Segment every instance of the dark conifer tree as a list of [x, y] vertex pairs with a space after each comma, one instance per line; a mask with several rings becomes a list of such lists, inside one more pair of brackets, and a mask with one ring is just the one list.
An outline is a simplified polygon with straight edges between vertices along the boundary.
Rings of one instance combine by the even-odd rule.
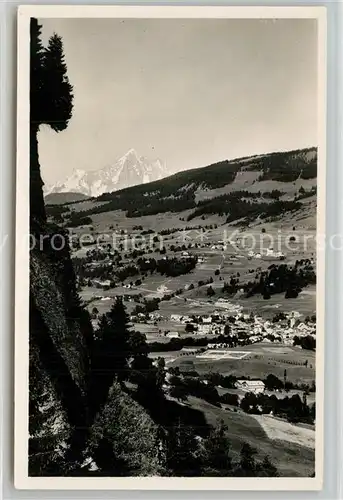
[[162, 387], [165, 381], [165, 360], [163, 357], [159, 357], [157, 363], [156, 383], [158, 389], [162, 391]]
[[166, 454], [167, 466], [171, 476], [180, 476], [189, 477], [201, 475], [200, 459], [197, 457], [198, 445], [194, 430], [191, 426], [183, 424], [180, 419], [179, 419], [175, 426], [169, 428], [168, 435], [166, 439]]
[[40, 38], [41, 34], [41, 27], [35, 18], [32, 17], [30, 25], [30, 122], [39, 126], [42, 122], [42, 108], [41, 103], [44, 80], [44, 69], [43, 65], [44, 49]]
[[63, 46], [61, 37], [55, 34], [50, 38], [47, 49], [44, 52], [43, 64], [44, 68], [44, 81], [43, 94], [44, 102], [42, 122], [50, 125], [53, 130], [57, 132], [65, 130], [72, 116], [73, 102], [73, 89], [69, 81], [67, 74], [67, 67], [64, 59]]
[[30, 73], [30, 213], [31, 229], [36, 231], [40, 223], [46, 221], [43, 193], [43, 183], [40, 172], [37, 135], [41, 124], [50, 125], [53, 130], [57, 132], [64, 130], [67, 126], [72, 115], [73, 99], [72, 88], [67, 76], [67, 69], [64, 59], [62, 39], [58, 35], [54, 34], [49, 41], [48, 48], [44, 49], [41, 40], [41, 28], [36, 19], [32, 17], [30, 25], [30, 46], [31, 50]]
[[250, 477], [254, 477], [256, 474], [256, 470], [255, 457], [257, 450], [253, 448], [250, 444], [244, 443], [241, 449], [239, 465], [235, 475], [239, 476]]
[[265, 457], [262, 462], [257, 464], [256, 469], [257, 473], [256, 475], [260, 477], [277, 477], [279, 476], [277, 468], [273, 464], [268, 456], [265, 456]]
[[230, 448], [230, 441], [226, 435], [227, 427], [222, 420], [217, 428], [212, 430], [209, 436], [205, 441], [204, 446], [204, 455], [203, 457], [204, 471], [203, 475], [208, 476], [220, 476], [225, 477], [229, 475], [232, 468], [232, 461], [229, 454]]
[[125, 310], [122, 298], [118, 298], [109, 312], [100, 319], [98, 336], [99, 334], [99, 339], [96, 343], [94, 350], [92, 362], [92, 376], [90, 393], [92, 410], [95, 414], [101, 405], [105, 403], [109, 390], [114, 380], [123, 381], [128, 377], [128, 361], [131, 356], [129, 318]]

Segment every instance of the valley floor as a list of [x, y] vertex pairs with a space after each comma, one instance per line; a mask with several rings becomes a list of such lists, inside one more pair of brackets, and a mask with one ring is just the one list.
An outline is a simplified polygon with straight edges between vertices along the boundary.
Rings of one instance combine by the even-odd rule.
[[[298, 260], [307, 259], [315, 265], [315, 230], [302, 228], [302, 235], [308, 237], [308, 248], [289, 251], [286, 241], [292, 233], [291, 223], [280, 233], [277, 227], [267, 224], [238, 231], [237, 244], [241, 245], [239, 249], [222, 246], [223, 230], [236, 231], [235, 227], [224, 228], [219, 216], [210, 216], [206, 221], [196, 220], [191, 222], [210, 225], [213, 229], [204, 229], [207, 238], [202, 242], [190, 237], [186, 247], [182, 241], [185, 223], [180, 221], [180, 214], [165, 214], [161, 216], [126, 219], [121, 212], [99, 214], [94, 217], [94, 234], [100, 236], [113, 227], [136, 234], [145, 229], [159, 235], [161, 231], [171, 230], [171, 234], [163, 236], [164, 254], [160, 254], [160, 241], [145, 249], [145, 259], [177, 258], [181, 261], [187, 254], [197, 257], [197, 264], [191, 272], [173, 277], [166, 277], [154, 272], [126, 278], [110, 287], [97, 286], [89, 282], [81, 285], [80, 294], [93, 318], [95, 327], [100, 316], [109, 311], [118, 295], [123, 297], [133, 328], [145, 335], [151, 351], [148, 355], [155, 360], [161, 357], [165, 358], [166, 370], [178, 368], [182, 374], [195, 371], [200, 378], [217, 372], [221, 375], [263, 380], [272, 375], [295, 386], [295, 390], [278, 392], [265, 390], [265, 394], [280, 399], [296, 396], [302, 399], [304, 388], [314, 386], [316, 358], [314, 350], [308, 350], [293, 345], [295, 336], [315, 335], [315, 320], [308, 320], [316, 313], [316, 289], [313, 283], [302, 289], [296, 298], [285, 299], [285, 293], [274, 294], [267, 300], [259, 294], [247, 298], [238, 293], [228, 298], [223, 291], [223, 284], [238, 276], [241, 286], [254, 279], [256, 274], [266, 272], [273, 266], [284, 264], [291, 267]], [[183, 404], [202, 412], [211, 426], [223, 420], [227, 426], [233, 452], [238, 455], [243, 442], [247, 442], [257, 449], [259, 457], [268, 455], [278, 468], [280, 475], [290, 477], [306, 477], [314, 472], [315, 426], [300, 426], [269, 415], [246, 414], [238, 407], [223, 404], [215, 406], [200, 398], [190, 395]], [[278, 250], [284, 255], [283, 260], [266, 254], [260, 243], [253, 253], [242, 245], [242, 239], [249, 235], [259, 241], [263, 226], [279, 244]], [[211, 348], [218, 335], [223, 335], [226, 324], [230, 324], [230, 334], [238, 338], [238, 345], [218, 344]], [[136, 308], [156, 299], [159, 303], [155, 311], [139, 315]], [[131, 249], [123, 248], [119, 252], [124, 266], [135, 262]], [[73, 256], [83, 260], [95, 247], [89, 246], [74, 251]], [[315, 404], [315, 390], [307, 390], [307, 405]], [[227, 390], [217, 385], [219, 396], [228, 393], [235, 394], [235, 389]], [[180, 343], [178, 347], [168, 348], [175, 341]], [[279, 314], [284, 319], [273, 320]], [[209, 296], [208, 287], [214, 291]], [[219, 319], [207, 319], [214, 315]], [[187, 329], [189, 322], [194, 326]], [[178, 245], [183, 247], [175, 251]]]

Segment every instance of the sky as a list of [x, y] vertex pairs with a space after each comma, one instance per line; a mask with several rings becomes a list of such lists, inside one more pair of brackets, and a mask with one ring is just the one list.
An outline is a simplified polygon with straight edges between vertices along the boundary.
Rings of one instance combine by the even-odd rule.
[[205, 166], [217, 161], [267, 152], [287, 150], [317, 145], [317, 28], [315, 20], [303, 19], [258, 20], [252, 19], [188, 19], [39, 19], [43, 27], [42, 34], [44, 44], [54, 32], [62, 36], [69, 79], [74, 88], [74, 104], [73, 115], [66, 130], [57, 134], [46, 126], [42, 126], [39, 135], [39, 151], [43, 181], [49, 185], [65, 179], [74, 169], [97, 170], [113, 163], [133, 147], [139, 155], [164, 160], [170, 172]]

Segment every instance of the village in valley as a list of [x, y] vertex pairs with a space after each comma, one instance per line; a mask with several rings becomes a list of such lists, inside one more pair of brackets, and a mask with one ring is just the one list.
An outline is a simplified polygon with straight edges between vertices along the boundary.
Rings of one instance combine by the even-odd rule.
[[[95, 340], [101, 342], [103, 329], [120, 300], [124, 308], [127, 326], [137, 345], [157, 370], [165, 400], [203, 416], [209, 426], [224, 425], [236, 456], [246, 443], [277, 465], [278, 474], [285, 476], [308, 476], [313, 474], [315, 441], [316, 364], [316, 171], [313, 167], [315, 149], [276, 155], [275, 165], [271, 160], [274, 155], [243, 160], [232, 166], [236, 173], [232, 177], [226, 164], [218, 167], [229, 178], [224, 180], [214, 177], [209, 185], [225, 184], [228, 194], [212, 193], [201, 182], [189, 201], [188, 186], [183, 177], [177, 179], [178, 189], [174, 177], [126, 190], [103, 195], [95, 199], [85, 199], [67, 203], [47, 205], [48, 217], [66, 227], [78, 293], [90, 316]], [[290, 179], [286, 170], [271, 171], [284, 162], [295, 162]], [[134, 376], [125, 383], [127, 391], [137, 391]], [[171, 189], [178, 195], [167, 195], [163, 206], [159, 192], [171, 193]], [[268, 169], [262, 174], [254, 171], [256, 161], [259, 169]], [[192, 173], [182, 172], [186, 180]], [[217, 167], [210, 167], [214, 175]]]
[[[91, 202], [82, 201], [68, 206], [68, 211], [81, 217], [80, 224], [69, 228], [69, 241], [80, 295], [90, 313], [95, 337], [101, 324], [101, 317], [109, 311], [119, 296], [123, 301], [131, 328], [145, 338], [149, 356], [157, 368], [163, 366], [165, 397], [192, 408], [201, 410], [209, 421], [223, 419], [228, 424], [230, 435], [239, 431], [237, 450], [242, 439], [247, 439], [245, 430], [240, 427], [244, 419], [251, 418], [245, 425], [262, 428], [266, 438], [253, 438], [252, 443], [268, 450], [272, 459], [281, 461], [277, 443], [283, 443], [282, 474], [298, 474], [299, 460], [301, 474], [310, 474], [313, 466], [315, 409], [315, 354], [316, 336], [315, 293], [316, 271], [314, 230], [308, 229], [310, 245], [305, 252], [301, 244], [294, 245], [299, 227], [304, 231], [301, 219], [293, 215], [283, 233], [269, 220], [245, 227], [230, 226], [218, 216], [200, 217], [196, 225], [187, 223], [187, 214], [163, 214], [152, 217], [128, 218], [117, 212], [94, 215], [87, 221], [79, 210], [88, 208]], [[291, 459], [293, 446], [300, 450], [301, 459]], [[246, 244], [251, 239], [256, 242], [254, 248]]]

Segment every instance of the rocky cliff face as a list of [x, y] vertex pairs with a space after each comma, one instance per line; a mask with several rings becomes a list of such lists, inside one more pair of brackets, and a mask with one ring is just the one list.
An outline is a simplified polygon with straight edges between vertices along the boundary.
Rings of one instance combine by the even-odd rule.
[[[89, 347], [91, 339], [91, 325], [78, 300], [75, 288], [75, 282], [68, 248], [58, 251], [53, 251], [50, 246], [50, 238], [57, 233], [57, 228], [50, 228], [45, 224], [42, 229], [47, 237], [43, 249], [33, 248], [30, 257], [30, 416], [31, 424], [30, 461], [32, 474], [51, 473], [51, 467], [57, 466], [59, 472], [64, 459], [64, 468], [72, 467], [72, 463], [81, 460], [86, 435], [84, 431], [88, 424], [87, 389], [90, 367]], [[37, 456], [42, 446], [46, 457], [46, 465], [37, 463]], [[35, 417], [39, 419], [35, 426]], [[71, 451], [73, 456], [67, 457]]]
[[[117, 386], [105, 406], [95, 417], [91, 414], [89, 401], [90, 373], [93, 334], [89, 316], [80, 302], [76, 289], [76, 282], [67, 242], [61, 250], [53, 250], [52, 240], [57, 234], [66, 238], [59, 227], [48, 224], [45, 217], [44, 205], [35, 204], [34, 200], [42, 200], [42, 188], [39, 174], [31, 185], [31, 230], [39, 243], [39, 236], [44, 236], [44, 246], [36, 245], [30, 252], [30, 362], [29, 371], [30, 407], [29, 474], [39, 476], [89, 474], [82, 466], [86, 458], [94, 467], [94, 460], [90, 460], [89, 449], [96, 456], [100, 445], [102, 451], [98, 456], [101, 462], [105, 449], [111, 449], [114, 454], [121, 449], [120, 461], [113, 460], [111, 468], [105, 466], [107, 475], [117, 475], [115, 467], [119, 466], [121, 471], [128, 470], [137, 475], [147, 474], [158, 475], [159, 471], [156, 427], [146, 412]], [[99, 474], [104, 474], [104, 463], [94, 469]], [[135, 440], [128, 435], [133, 427], [137, 430]], [[99, 433], [99, 422], [104, 431]]]

